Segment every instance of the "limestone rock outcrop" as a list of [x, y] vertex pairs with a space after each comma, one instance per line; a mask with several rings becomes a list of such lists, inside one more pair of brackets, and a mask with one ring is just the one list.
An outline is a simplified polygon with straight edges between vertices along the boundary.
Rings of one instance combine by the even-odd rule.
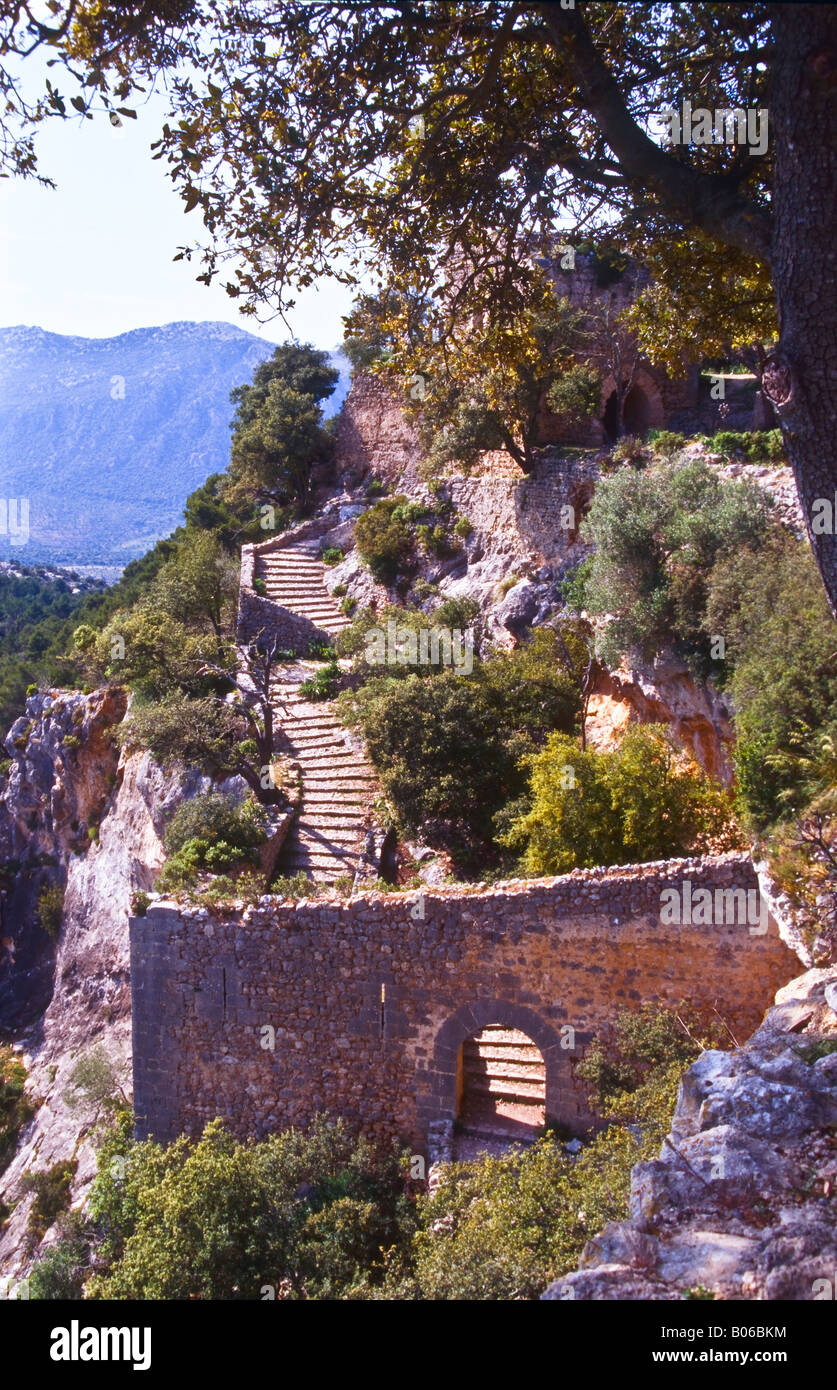
[[679, 1299], [691, 1291], [728, 1300], [807, 1300], [833, 1298], [837, 1251], [837, 969], [812, 969], [780, 989], [760, 1028], [734, 1052], [705, 1051], [683, 1077], [671, 1129], [658, 1160], [637, 1165], [633, 1170], [629, 1221], [610, 1224], [586, 1246], [579, 1269], [548, 1286], [543, 1299]]

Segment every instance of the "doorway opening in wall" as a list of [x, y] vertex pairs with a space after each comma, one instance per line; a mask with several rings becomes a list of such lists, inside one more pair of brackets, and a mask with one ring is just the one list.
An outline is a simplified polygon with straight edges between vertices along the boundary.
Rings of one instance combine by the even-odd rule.
[[623, 418], [624, 434], [631, 436], [643, 436], [650, 427], [651, 419], [650, 403], [645, 392], [640, 386], [634, 385], [630, 390], [625, 398], [623, 405]]
[[616, 442], [620, 433], [619, 408], [616, 392], [612, 391], [606, 402], [602, 420], [602, 424], [606, 441], [609, 445]]
[[461, 1127], [470, 1132], [501, 1137], [534, 1140], [545, 1125], [546, 1103], [546, 1070], [543, 1055], [533, 1041], [523, 1032], [498, 1024], [490, 1024], [463, 1042], [460, 1049], [457, 1079], [457, 1119]]

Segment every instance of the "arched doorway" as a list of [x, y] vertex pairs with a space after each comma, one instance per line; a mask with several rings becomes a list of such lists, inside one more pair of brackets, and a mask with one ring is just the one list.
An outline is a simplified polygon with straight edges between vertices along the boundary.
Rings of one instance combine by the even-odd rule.
[[492, 1022], [464, 1040], [460, 1047], [457, 1071], [457, 1118], [466, 1129], [483, 1133], [533, 1137], [546, 1123], [546, 1067], [543, 1055], [531, 1038], [521, 1030]]
[[620, 432], [619, 405], [616, 392], [612, 390], [606, 402], [602, 422], [606, 443], [613, 443], [619, 438]]
[[626, 395], [623, 406], [623, 418], [624, 430], [627, 435], [642, 436], [650, 428], [651, 420], [651, 412], [649, 400], [644, 390], [639, 385], [634, 385]]

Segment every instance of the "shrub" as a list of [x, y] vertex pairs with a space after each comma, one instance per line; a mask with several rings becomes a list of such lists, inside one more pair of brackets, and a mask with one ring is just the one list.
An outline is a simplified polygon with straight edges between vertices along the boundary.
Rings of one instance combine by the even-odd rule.
[[598, 1053], [606, 1067], [612, 1068], [602, 1099], [604, 1114], [612, 1123], [573, 1158], [549, 1136], [528, 1149], [474, 1162], [444, 1165], [434, 1194], [420, 1203], [421, 1225], [412, 1242], [408, 1260], [395, 1251], [386, 1292], [392, 1297], [455, 1300], [536, 1300], [550, 1281], [577, 1267], [584, 1245], [609, 1223], [627, 1217], [632, 1168], [637, 1162], [656, 1158], [674, 1108], [679, 1078], [685, 1066], [699, 1054], [701, 1035], [687, 1014], [692, 1039], [669, 1012], [648, 1006], [635, 1015], [620, 1009], [610, 1038], [595, 1040], [587, 1055]]
[[326, 547], [321, 554], [322, 562], [327, 566], [333, 566], [339, 563], [345, 558], [342, 549], [335, 547]]
[[666, 430], [653, 430], [649, 432], [648, 440], [654, 452], [658, 457], [667, 458], [681, 450], [686, 445], [686, 437], [682, 434]]
[[15, 1151], [21, 1131], [35, 1112], [35, 1108], [25, 1094], [26, 1071], [18, 1056], [5, 1044], [0, 1044], [0, 1174], [4, 1171]]
[[455, 534], [462, 539], [466, 539], [472, 534], [474, 529], [472, 524], [468, 518], [463, 516], [457, 519], [453, 529]]
[[334, 586], [331, 592], [334, 597], [341, 598], [347, 594], [347, 585], [342, 582]]
[[299, 687], [299, 694], [304, 699], [318, 702], [332, 699], [336, 696], [337, 684], [341, 675], [340, 668], [336, 660], [330, 660], [310, 678], [302, 682]]
[[785, 458], [785, 448], [780, 428], [767, 431], [756, 431], [751, 434], [745, 449], [748, 460], [755, 462], [777, 462]]
[[381, 479], [373, 478], [367, 485], [365, 490], [367, 496], [371, 496], [376, 497], [380, 496], [386, 492], [386, 485]]
[[347, 615], [351, 615], [356, 607], [356, 601], [352, 598], [347, 596], [342, 598], [339, 606], [342, 612]]
[[630, 726], [616, 751], [581, 750], [575, 740], [559, 733], [551, 736], [545, 749], [531, 757], [531, 809], [513, 823], [502, 839], [510, 848], [523, 848], [524, 869], [534, 875], [562, 874], [576, 868], [667, 859], [702, 847], [724, 835], [732, 810], [729, 794], [712, 784], [695, 765], [681, 766], [662, 726]]
[[[280, 1299], [343, 1299], [381, 1282], [386, 1249], [407, 1244], [415, 1223], [404, 1190], [400, 1159], [395, 1151], [377, 1152], [363, 1139], [352, 1139], [343, 1123], [317, 1117], [306, 1134], [291, 1128], [260, 1141], [238, 1142], [215, 1120], [198, 1139], [179, 1138], [164, 1148], [153, 1142], [133, 1142], [123, 1134], [104, 1147], [90, 1201], [92, 1220], [108, 1234], [100, 1258], [110, 1266], [92, 1279], [88, 1292], [99, 1298], [259, 1300], [268, 1284]], [[115, 1153], [126, 1158], [115, 1175], [111, 1159]]]
[[252, 582], [252, 587], [257, 594], [261, 596], [267, 596], [268, 591], [266, 581], [259, 577], [255, 577]]
[[198, 837], [210, 844], [221, 839], [237, 850], [240, 855], [254, 851], [265, 841], [267, 834], [267, 821], [264, 809], [250, 797], [240, 800], [229, 794], [205, 793], [183, 801], [174, 813], [165, 831], [164, 842], [167, 853], [175, 853]]
[[35, 684], [29, 684], [26, 688], [26, 697], [29, 698], [37, 694], [38, 692], [38, 686]]
[[706, 630], [724, 634], [731, 673], [727, 684], [736, 712], [736, 741], [735, 758], [740, 806], [750, 825], [763, 830], [794, 808], [801, 809], [826, 790], [834, 775], [827, 762], [817, 771], [820, 739], [836, 731], [834, 713], [837, 702], [837, 671], [833, 657], [837, 632], [809, 546], [782, 530], [775, 533], [763, 551], [735, 554], [712, 574], [708, 588]]
[[706, 626], [707, 590], [715, 567], [725, 566], [743, 551], [763, 548], [769, 535], [770, 505], [763, 491], [749, 482], [723, 480], [701, 460], [678, 464], [659, 464], [643, 471], [622, 470], [600, 481], [589, 512], [582, 525], [582, 535], [596, 547], [585, 580], [585, 602], [590, 613], [613, 618], [597, 639], [598, 652], [609, 665], [616, 666], [623, 655], [634, 654], [648, 661], [671, 646], [704, 675], [712, 661], [709, 634], [723, 630]]
[[72, 1109], [82, 1106], [92, 1107], [98, 1113], [103, 1110], [113, 1111], [131, 1107], [125, 1093], [119, 1069], [102, 1045], [97, 1045], [84, 1054], [76, 1063], [69, 1077], [68, 1088], [64, 1095], [65, 1103]]
[[154, 886], [160, 892], [180, 891], [192, 887], [201, 871], [217, 872], [253, 859], [257, 850], [267, 837], [268, 823], [264, 809], [251, 797], [238, 802], [233, 796], [209, 792], [181, 803], [165, 831], [165, 846], [168, 859]]
[[388, 584], [393, 582], [412, 546], [412, 533], [407, 523], [394, 515], [398, 508], [409, 500], [400, 495], [378, 501], [357, 519], [355, 530], [355, 543], [359, 553], [376, 579], [380, 582]]
[[335, 654], [334, 646], [328, 640], [318, 639], [313, 639], [309, 642], [307, 656], [313, 660], [330, 660], [334, 658]]
[[615, 462], [625, 462], [636, 463], [644, 461], [647, 457], [648, 448], [639, 436], [627, 435], [617, 441], [612, 450], [612, 457]]
[[44, 886], [40, 891], [37, 903], [37, 910], [39, 925], [53, 940], [57, 939], [60, 931], [62, 919], [64, 898], [64, 886], [56, 881]]
[[77, 1212], [62, 1213], [58, 1219], [63, 1235], [34, 1265], [28, 1280], [29, 1298], [37, 1300], [79, 1300], [83, 1299], [84, 1283], [90, 1272], [90, 1247], [83, 1223]]
[[[432, 821], [446, 822], [455, 841], [488, 843], [493, 837], [493, 816], [506, 802], [524, 792], [527, 778], [519, 766], [521, 755], [539, 746], [553, 728], [572, 730], [580, 703], [569, 649], [552, 631], [540, 630], [526, 646], [475, 665], [472, 676], [458, 675], [446, 667], [427, 680], [405, 668], [402, 676], [376, 676], [359, 689], [340, 696], [345, 719], [362, 727], [371, 757], [400, 828], [412, 832]], [[442, 606], [433, 617], [439, 620], [459, 616]]]
[[77, 750], [80, 746], [80, 739], [74, 735], [68, 734], [64, 736], [63, 743], [63, 747], [68, 750], [73, 751]]
[[151, 901], [149, 894], [143, 890], [140, 890], [131, 895], [131, 905], [132, 913], [136, 916], [145, 916]]
[[28, 1220], [28, 1231], [39, 1240], [68, 1207], [72, 1182], [77, 1168], [77, 1160], [60, 1161], [44, 1171], [24, 1173], [21, 1186], [25, 1192], [34, 1192], [34, 1197]]

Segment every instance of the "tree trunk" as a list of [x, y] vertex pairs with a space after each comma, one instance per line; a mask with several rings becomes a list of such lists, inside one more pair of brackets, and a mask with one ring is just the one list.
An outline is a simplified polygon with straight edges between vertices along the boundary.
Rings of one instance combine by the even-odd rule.
[[[772, 10], [777, 57], [769, 114], [775, 159], [774, 228], [771, 267], [778, 308], [780, 337], [777, 351], [767, 360], [763, 387], [777, 414], [795, 476], [809, 537], [832, 610], [837, 617], [837, 410], [837, 7], [780, 3]], [[812, 533], [813, 505], [818, 498], [829, 501], [831, 514], [831, 533]]]

